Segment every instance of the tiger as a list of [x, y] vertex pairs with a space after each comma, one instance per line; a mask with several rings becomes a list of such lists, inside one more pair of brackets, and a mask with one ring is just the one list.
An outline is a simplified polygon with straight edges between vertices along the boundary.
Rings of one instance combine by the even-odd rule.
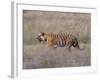
[[76, 37], [71, 34], [63, 33], [57, 33], [59, 34], [45, 32], [40, 32], [37, 37], [38, 41], [41, 42], [46, 42], [48, 47], [63, 47], [67, 46], [69, 51], [70, 51], [72, 46], [75, 48], [80, 49], [78, 41]]

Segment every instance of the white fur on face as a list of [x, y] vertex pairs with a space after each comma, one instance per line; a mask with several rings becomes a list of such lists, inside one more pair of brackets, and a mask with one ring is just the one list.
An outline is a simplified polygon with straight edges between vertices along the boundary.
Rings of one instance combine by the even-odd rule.
[[45, 40], [45, 38], [43, 36], [39, 37], [43, 40]]

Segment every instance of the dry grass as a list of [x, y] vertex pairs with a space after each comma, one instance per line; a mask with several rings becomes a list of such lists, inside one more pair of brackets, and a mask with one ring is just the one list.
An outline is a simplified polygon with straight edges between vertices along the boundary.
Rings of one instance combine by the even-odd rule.
[[89, 66], [90, 64], [90, 49], [88, 47], [89, 45], [85, 47], [87, 49], [83, 50], [75, 50], [73, 47], [72, 50], [69, 52], [66, 47], [62, 48], [55, 48], [57, 49], [53, 48], [55, 49], [51, 48], [46, 47], [48, 46], [42, 45], [36, 46], [35, 49], [33, 45], [28, 45], [30, 46], [25, 46], [24, 49], [25, 53], [24, 51], [24, 67], [23, 65], [24, 69], [42, 68], [47, 68], [62, 67], [71, 67], [75, 66], [73, 67], [82, 66]]
[[[90, 23], [90, 14], [88, 13], [75, 13], [55, 12], [31, 11], [24, 10], [23, 13], [23, 22], [24, 38], [23, 36], [24, 43], [23, 48], [24, 46], [23, 59], [23, 68], [25, 69], [42, 68], [46, 68], [63, 67], [68, 67], [85, 66], [89, 66], [91, 63], [91, 52], [90, 44], [91, 40], [90, 31], [91, 26]], [[57, 49], [49, 48], [43, 43], [44, 44], [39, 43], [36, 39], [37, 34], [42, 31], [47, 32], [59, 33], [60, 32], [65, 32], [75, 34], [73, 35], [77, 36], [79, 43], [80, 47], [84, 50], [79, 50], [72, 48], [71, 52], [68, 51], [66, 47], [58, 47]]]

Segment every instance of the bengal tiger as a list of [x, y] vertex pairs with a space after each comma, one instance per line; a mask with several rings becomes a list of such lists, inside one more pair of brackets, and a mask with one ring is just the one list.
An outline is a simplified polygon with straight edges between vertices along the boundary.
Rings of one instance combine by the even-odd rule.
[[77, 38], [71, 34], [60, 33], [56, 34], [52, 33], [41, 32], [40, 35], [39, 33], [37, 38], [41, 43], [42, 41], [47, 42], [48, 47], [62, 47], [67, 46], [69, 51], [70, 51], [72, 46], [76, 48], [80, 49]]

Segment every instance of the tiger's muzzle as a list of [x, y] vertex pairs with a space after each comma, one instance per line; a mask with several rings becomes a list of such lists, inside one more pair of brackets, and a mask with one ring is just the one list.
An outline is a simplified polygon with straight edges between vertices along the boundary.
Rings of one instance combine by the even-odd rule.
[[40, 42], [44, 41], [38, 36], [38, 37], [35, 38]]

